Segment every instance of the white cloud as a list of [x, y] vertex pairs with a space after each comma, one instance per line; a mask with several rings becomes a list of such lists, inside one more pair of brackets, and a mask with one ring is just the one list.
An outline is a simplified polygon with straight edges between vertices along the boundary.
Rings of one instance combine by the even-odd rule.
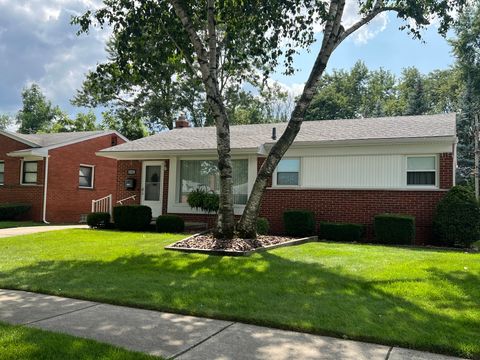
[[88, 9], [96, 8], [102, 3], [98, 0], [0, 0], [0, 67], [2, 71], [2, 80], [0, 84], [0, 112], [15, 112], [21, 107], [21, 92], [22, 88], [34, 82], [38, 83], [52, 102], [68, 110], [73, 110], [69, 103], [75, 92], [81, 85], [85, 73], [106, 58], [105, 43], [110, 34], [109, 30], [93, 29], [89, 34], [78, 37], [76, 33], [77, 27], [70, 24], [71, 16], [82, 14]]
[[[388, 22], [388, 13], [381, 13], [368, 24], [364, 26], [358, 30], [353, 34], [351, 36], [355, 44], [360, 45], [366, 44], [370, 40], [383, 31], [387, 28]], [[362, 18], [361, 14], [359, 14], [359, 8], [358, 1], [354, 0], [347, 0], [344, 12], [342, 23], [346, 29]]]

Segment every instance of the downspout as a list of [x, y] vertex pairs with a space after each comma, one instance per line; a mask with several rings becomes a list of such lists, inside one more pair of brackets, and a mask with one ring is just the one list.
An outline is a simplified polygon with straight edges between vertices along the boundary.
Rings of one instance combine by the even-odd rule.
[[42, 221], [46, 224], [50, 224], [46, 219], [46, 210], [47, 200], [48, 180], [49, 158], [49, 157], [48, 153], [45, 157], [45, 164], [44, 181], [44, 185], [43, 204], [43, 214]]

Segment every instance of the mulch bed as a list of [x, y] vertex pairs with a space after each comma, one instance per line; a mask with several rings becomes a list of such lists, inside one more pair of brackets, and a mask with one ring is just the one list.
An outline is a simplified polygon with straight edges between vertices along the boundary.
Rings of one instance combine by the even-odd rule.
[[170, 246], [173, 248], [186, 248], [208, 250], [239, 251], [249, 251], [273, 245], [284, 243], [288, 241], [295, 240], [295, 238], [280, 236], [260, 235], [255, 239], [247, 239], [235, 238], [231, 240], [216, 240], [212, 234], [202, 234], [182, 240]]
[[227, 241], [215, 239], [211, 232], [194, 235], [164, 248], [164, 249], [186, 252], [194, 252], [214, 255], [239, 256], [248, 256], [256, 252], [270, 250], [278, 247], [298, 245], [308, 242], [314, 241], [318, 241], [317, 236], [313, 236], [299, 239], [290, 237], [267, 235], [260, 235], [255, 239], [246, 239], [236, 238]]

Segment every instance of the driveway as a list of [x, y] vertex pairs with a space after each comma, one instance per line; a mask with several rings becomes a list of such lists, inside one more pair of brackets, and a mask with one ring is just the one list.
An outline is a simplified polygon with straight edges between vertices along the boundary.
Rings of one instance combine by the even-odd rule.
[[44, 232], [59, 230], [74, 229], [85, 229], [89, 227], [86, 225], [50, 225], [48, 226], [42, 226], [22, 227], [12, 228], [0, 229], [0, 238], [2, 238], [21, 235], [25, 235]]

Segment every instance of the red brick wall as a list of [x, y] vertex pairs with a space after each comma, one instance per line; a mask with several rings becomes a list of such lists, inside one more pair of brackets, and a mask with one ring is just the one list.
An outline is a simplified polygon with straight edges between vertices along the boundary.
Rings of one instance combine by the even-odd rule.
[[[131, 199], [124, 202], [125, 205], [130, 204], [139, 204], [140, 202], [141, 181], [142, 163], [141, 161], [133, 160], [129, 160], [123, 161], [118, 161], [117, 171], [116, 194], [116, 201], [128, 198], [134, 195], [136, 196], [135, 200]], [[127, 178], [135, 179], [136, 183], [134, 190], [126, 190], [124, 183]], [[135, 171], [135, 175], [128, 175], [127, 171], [131, 169]]]
[[[111, 146], [112, 135], [111, 134], [50, 150], [47, 205], [47, 221], [52, 222], [79, 222], [81, 214], [90, 214], [92, 201], [111, 194], [115, 203], [117, 179], [117, 161], [112, 159], [97, 156], [95, 153], [100, 150]], [[95, 166], [93, 189], [79, 189], [79, 164], [91, 165]], [[124, 143], [122, 139], [118, 137], [118, 144]]]
[[7, 156], [7, 153], [30, 148], [29, 146], [5, 136], [0, 135], [0, 161], [4, 161], [5, 167], [5, 174], [4, 185], [0, 185], [0, 203], [28, 203], [32, 205], [32, 209], [26, 217], [40, 222], [42, 215], [43, 191], [43, 172], [44, 166], [43, 161], [38, 161], [38, 168], [37, 185], [20, 185], [21, 169], [21, 159]]
[[[450, 188], [453, 184], [453, 157], [451, 153], [440, 154], [440, 167], [439, 171], [440, 183], [441, 190], [425, 191], [383, 190], [342, 190], [334, 189], [330, 190], [290, 189], [267, 188], [262, 203], [260, 215], [269, 219], [272, 233], [283, 233], [283, 211], [287, 209], [304, 209], [314, 211], [317, 221], [348, 222], [360, 223], [367, 225], [367, 238], [373, 238], [373, 219], [376, 214], [388, 212], [407, 214], [415, 216], [417, 229], [417, 244], [428, 243], [431, 237], [431, 226], [435, 209], [438, 202], [445, 194], [445, 190]], [[259, 168], [264, 159], [257, 160]]]

